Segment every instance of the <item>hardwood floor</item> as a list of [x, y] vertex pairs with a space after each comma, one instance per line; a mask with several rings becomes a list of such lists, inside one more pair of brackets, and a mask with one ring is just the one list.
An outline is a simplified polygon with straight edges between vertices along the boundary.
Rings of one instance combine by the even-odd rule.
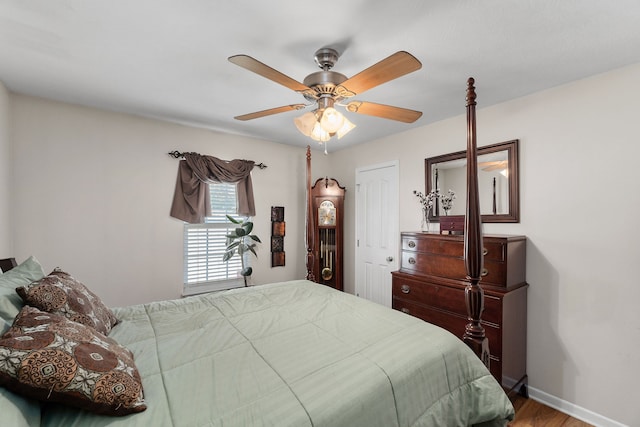
[[592, 425], [571, 417], [563, 413], [538, 402], [532, 399], [528, 399], [519, 395], [511, 399], [516, 411], [515, 419], [507, 425], [511, 427], [593, 427]]

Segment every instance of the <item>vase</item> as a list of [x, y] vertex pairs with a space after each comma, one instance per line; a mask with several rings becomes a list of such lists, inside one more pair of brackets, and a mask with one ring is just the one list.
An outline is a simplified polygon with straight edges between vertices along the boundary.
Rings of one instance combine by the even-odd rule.
[[424, 232], [429, 232], [430, 230], [430, 223], [427, 212], [425, 211], [423, 211], [421, 227], [421, 231]]

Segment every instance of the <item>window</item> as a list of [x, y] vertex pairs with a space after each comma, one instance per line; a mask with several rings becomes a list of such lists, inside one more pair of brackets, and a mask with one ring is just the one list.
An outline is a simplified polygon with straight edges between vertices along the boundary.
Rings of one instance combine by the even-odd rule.
[[[223, 183], [209, 184], [211, 203], [211, 216], [206, 218], [204, 224], [184, 224], [184, 295], [188, 295], [243, 286], [245, 282], [236, 274], [241, 268], [241, 260], [237, 254], [227, 262], [222, 261], [226, 246], [226, 236], [236, 227], [226, 219], [227, 214], [237, 219], [243, 219], [236, 214], [236, 184]], [[246, 257], [245, 262], [249, 261]]]

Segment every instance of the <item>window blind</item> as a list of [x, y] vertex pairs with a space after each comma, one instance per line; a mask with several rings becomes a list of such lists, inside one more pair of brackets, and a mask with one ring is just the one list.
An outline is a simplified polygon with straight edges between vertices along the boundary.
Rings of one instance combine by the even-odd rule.
[[237, 273], [241, 268], [241, 261], [239, 256], [235, 256], [227, 262], [222, 261], [226, 246], [226, 236], [236, 227], [225, 218], [227, 214], [239, 220], [243, 219], [235, 214], [236, 208], [236, 184], [223, 183], [209, 184], [211, 203], [211, 216], [206, 218], [204, 224], [184, 224], [184, 276], [185, 294], [203, 292], [240, 286], [244, 283]]

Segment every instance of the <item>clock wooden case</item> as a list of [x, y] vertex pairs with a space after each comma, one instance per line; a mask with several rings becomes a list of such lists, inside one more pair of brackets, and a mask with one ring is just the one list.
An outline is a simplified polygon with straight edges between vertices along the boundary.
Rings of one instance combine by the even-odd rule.
[[336, 179], [324, 177], [317, 180], [311, 190], [313, 218], [313, 251], [314, 255], [313, 270], [315, 281], [339, 290], [343, 290], [343, 238], [344, 222], [343, 218], [345, 190]]

